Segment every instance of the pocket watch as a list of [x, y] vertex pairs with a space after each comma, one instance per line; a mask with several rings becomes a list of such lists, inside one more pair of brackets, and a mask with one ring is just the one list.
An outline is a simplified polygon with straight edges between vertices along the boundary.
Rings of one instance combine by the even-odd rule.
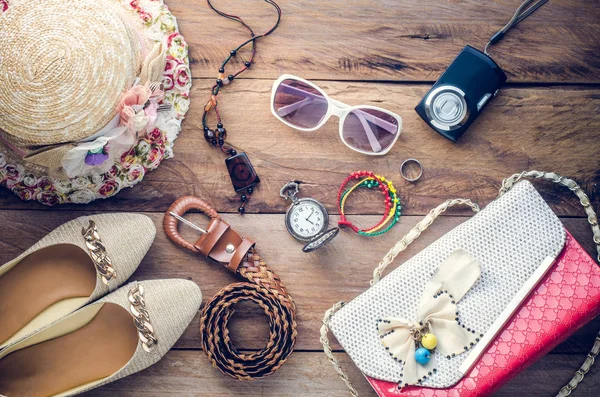
[[309, 244], [304, 247], [304, 252], [309, 252], [322, 246], [333, 238], [337, 233], [338, 228], [327, 230], [329, 223], [329, 216], [327, 210], [324, 205], [315, 199], [311, 198], [298, 198], [299, 186], [299, 182], [290, 181], [280, 189], [280, 196], [286, 200], [291, 200], [292, 202], [286, 213], [285, 218], [286, 228], [291, 235], [298, 240]]

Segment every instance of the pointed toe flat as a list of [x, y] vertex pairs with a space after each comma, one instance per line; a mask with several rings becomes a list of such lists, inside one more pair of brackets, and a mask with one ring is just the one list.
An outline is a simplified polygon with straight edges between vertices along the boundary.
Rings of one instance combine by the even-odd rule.
[[69, 397], [102, 386], [142, 370], [156, 363], [170, 350], [196, 315], [201, 305], [202, 295], [198, 286], [191, 281], [174, 279], [133, 282], [61, 319], [6, 349], [0, 355], [0, 394], [12, 397]]
[[58, 227], [18, 257], [0, 267], [0, 347], [1, 351], [45, 326], [116, 289], [126, 281], [136, 269], [150, 247], [156, 235], [156, 229], [151, 219], [144, 215], [119, 213], [87, 216], [77, 218]]

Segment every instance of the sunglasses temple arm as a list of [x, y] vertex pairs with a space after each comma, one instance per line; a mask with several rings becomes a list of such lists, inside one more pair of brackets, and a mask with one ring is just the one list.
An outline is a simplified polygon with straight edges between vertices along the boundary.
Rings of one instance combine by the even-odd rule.
[[279, 88], [280, 87], [283, 88], [282, 92], [289, 94], [291, 94], [305, 97], [326, 102], [327, 100], [326, 98], [321, 95], [319, 95], [294, 87], [287, 84], [280, 84]]
[[365, 113], [363, 112], [357, 112], [357, 116], [360, 121], [367, 136], [369, 142], [374, 153], [379, 153], [382, 149], [382, 148], [365, 117], [360, 113]]
[[278, 109], [277, 110], [278, 115], [279, 113], [279, 116], [284, 117], [297, 110], [309, 104], [312, 100], [312, 98], [306, 98], [302, 100], [282, 107]]
[[[365, 119], [374, 124], [386, 130], [392, 134], [396, 134], [398, 129], [397, 125], [390, 123], [380, 118], [370, 114], [359, 108], [351, 111], [358, 116], [361, 115]], [[336, 106], [341, 109], [346, 109], [350, 108], [350, 106], [339, 101], [331, 98], [331, 102]]]
[[398, 127], [398, 126], [394, 124], [388, 122], [378, 117], [372, 115], [366, 112], [359, 109], [356, 113], [359, 113], [365, 118], [372, 123], [384, 129], [393, 134], [397, 133]]

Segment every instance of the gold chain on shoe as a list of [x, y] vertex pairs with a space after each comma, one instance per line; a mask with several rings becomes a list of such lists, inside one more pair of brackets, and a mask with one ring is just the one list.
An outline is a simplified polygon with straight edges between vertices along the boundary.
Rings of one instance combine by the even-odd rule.
[[89, 224], [87, 228], [82, 228], [82, 234], [91, 257], [95, 265], [103, 283], [108, 286], [110, 280], [116, 277], [116, 272], [112, 265], [111, 258], [106, 254], [106, 249], [100, 238], [95, 222], [93, 220], [89, 220]]
[[149, 314], [145, 307], [146, 307], [144, 296], [144, 290], [142, 285], [138, 284], [130, 290], [128, 296], [130, 304], [130, 310], [134, 318], [134, 323], [138, 331], [139, 340], [141, 340], [143, 349], [147, 352], [151, 352], [157, 344], [159, 342], [154, 335], [154, 330], [151, 324]]

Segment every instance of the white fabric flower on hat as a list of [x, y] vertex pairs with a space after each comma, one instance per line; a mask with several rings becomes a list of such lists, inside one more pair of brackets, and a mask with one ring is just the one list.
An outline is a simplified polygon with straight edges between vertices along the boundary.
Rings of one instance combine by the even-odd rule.
[[121, 126], [114, 129], [90, 142], [79, 143], [64, 156], [62, 160], [62, 164], [63, 168], [69, 177], [73, 178], [81, 176], [89, 176], [95, 174], [103, 174], [109, 171], [117, 158], [130, 149], [134, 142], [135, 137], [127, 133], [127, 127]]
[[86, 188], [86, 189], [77, 190], [70, 194], [69, 198], [73, 203], [78, 204], [87, 204], [96, 199], [95, 195], [96, 194], [92, 191]]

